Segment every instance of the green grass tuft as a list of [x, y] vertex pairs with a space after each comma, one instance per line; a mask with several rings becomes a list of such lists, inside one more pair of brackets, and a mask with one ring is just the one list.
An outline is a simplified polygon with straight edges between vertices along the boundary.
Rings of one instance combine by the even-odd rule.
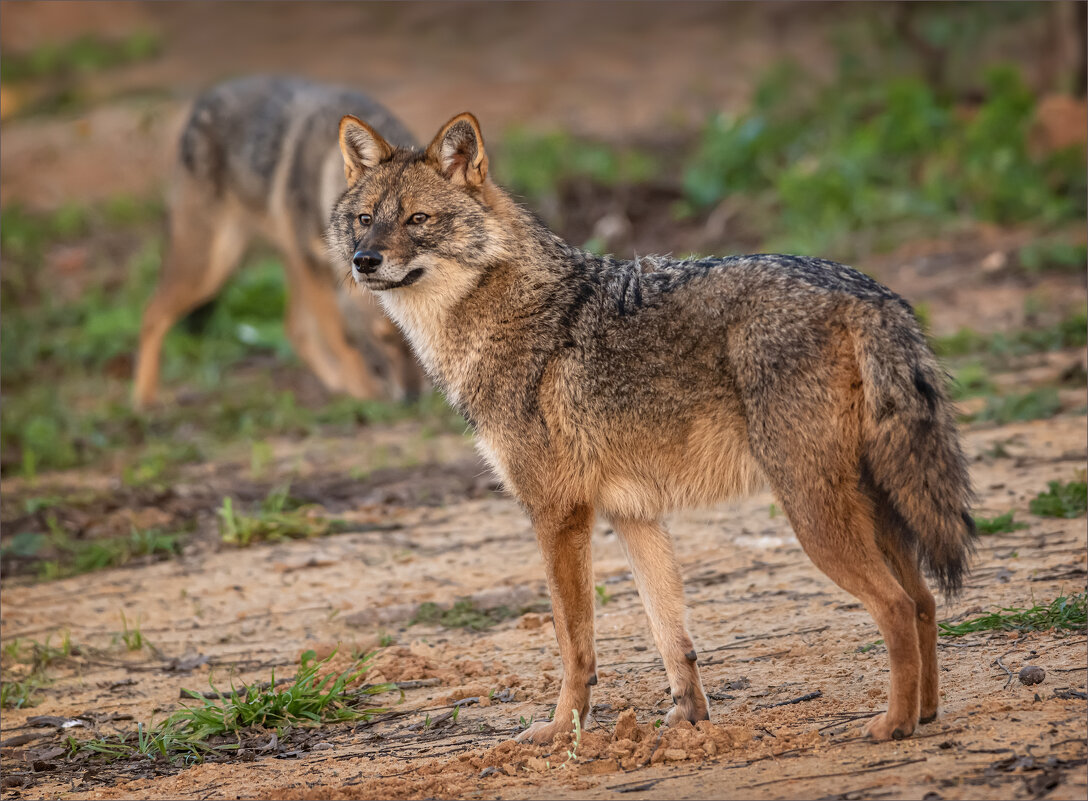
[[1010, 607], [1001, 607], [995, 612], [955, 624], [938, 622], [940, 636], [955, 637], [986, 631], [1044, 631], [1053, 629], [1072, 630], [1084, 630], [1088, 621], [1088, 607], [1085, 592], [1070, 596], [1063, 595], [1046, 605], [1037, 604], [1030, 608]]
[[275, 729], [282, 732], [291, 727], [309, 727], [324, 724], [368, 719], [386, 709], [366, 707], [362, 702], [370, 696], [396, 689], [394, 684], [385, 684], [353, 689], [348, 688], [365, 676], [370, 655], [357, 660], [341, 673], [323, 672], [336, 653], [317, 662], [314, 651], [308, 651], [301, 656], [299, 669], [291, 682], [278, 688], [274, 671], [267, 686], [232, 687], [229, 693], [221, 693], [208, 681], [217, 698], [210, 698], [191, 690], [183, 690], [196, 704], [177, 711], [156, 726], [139, 725], [135, 735], [96, 739], [84, 742], [69, 741], [71, 754], [85, 753], [110, 759], [140, 756], [198, 759], [214, 751], [236, 750], [244, 733], [259, 730]]
[[1088, 508], [1088, 483], [1081, 481], [1062, 483], [1058, 481], [1050, 481], [1048, 485], [1048, 490], [1038, 495], [1030, 501], [1029, 509], [1033, 514], [1045, 517], [1065, 518], [1070, 519], [1085, 515]]
[[975, 522], [978, 533], [984, 535], [989, 535], [1001, 533], [1008, 533], [1014, 531], [1028, 528], [1027, 524], [1020, 522], [1014, 521], [1014, 512], [1010, 511], [1004, 514], [990, 518], [976, 517]]
[[345, 530], [348, 525], [343, 521], [310, 514], [307, 507], [300, 505], [289, 493], [289, 484], [269, 493], [256, 513], [249, 515], [235, 511], [232, 498], [226, 497], [218, 512], [220, 537], [224, 543], [240, 547], [247, 547], [256, 542], [275, 542], [292, 539], [302, 539], [321, 536]]
[[125, 646], [128, 651], [138, 651], [147, 648], [151, 648], [151, 644], [144, 637], [140, 627], [139, 615], [130, 628], [129, 622], [123, 611], [120, 613], [123, 629], [116, 636]]

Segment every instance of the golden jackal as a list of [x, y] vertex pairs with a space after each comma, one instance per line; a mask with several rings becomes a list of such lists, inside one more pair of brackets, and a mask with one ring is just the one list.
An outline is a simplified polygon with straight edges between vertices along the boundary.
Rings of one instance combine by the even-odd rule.
[[144, 314], [133, 394], [134, 405], [144, 407], [153, 402], [158, 385], [160, 354], [164, 337], [177, 320], [216, 294], [236, 267], [251, 236], [260, 233], [277, 245], [283, 254], [287, 283], [287, 335], [298, 353], [328, 389], [367, 398], [418, 392], [422, 377], [402, 338], [363, 293], [337, 293], [323, 237], [330, 210], [345, 187], [339, 152], [331, 138], [344, 109], [355, 110], [399, 144], [411, 145], [415, 140], [391, 114], [371, 99], [352, 91], [289, 78], [258, 76], [223, 83], [198, 97], [181, 136], [170, 207], [169, 244], [156, 291]]
[[887, 643], [891, 670], [889, 708], [866, 727], [875, 739], [906, 737], [938, 713], [935, 602], [919, 571], [925, 566], [947, 593], [957, 591], [973, 539], [969, 481], [941, 371], [907, 302], [848, 266], [815, 259], [770, 255], [674, 261], [656, 257], [622, 261], [587, 253], [566, 244], [492, 182], [479, 123], [467, 112], [448, 122], [424, 151], [393, 147], [368, 125], [349, 115], [339, 125], [348, 186], [330, 218], [329, 245], [406, 334], [427, 372], [475, 428], [481, 450], [532, 519], [544, 560], [564, 676], [553, 721], [533, 723], [520, 737], [541, 743], [570, 728], [574, 711], [585, 721], [596, 676], [590, 532], [597, 511], [608, 517], [625, 547], [675, 701], [666, 723], [709, 718], [693, 643], [685, 627], [681, 576], [661, 518], [675, 508], [712, 503], [771, 484], [807, 554], [832, 580], [866, 604]]

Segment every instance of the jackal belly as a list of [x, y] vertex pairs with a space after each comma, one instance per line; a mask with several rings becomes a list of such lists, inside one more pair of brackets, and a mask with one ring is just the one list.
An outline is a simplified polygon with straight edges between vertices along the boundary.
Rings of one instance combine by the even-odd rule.
[[606, 516], [645, 519], [657, 519], [674, 509], [706, 506], [757, 491], [766, 481], [750, 451], [743, 419], [730, 413], [720, 411], [695, 416], [683, 430], [666, 427], [649, 429], [645, 427], [616, 432], [596, 449], [596, 463], [589, 472], [596, 476], [595, 501], [597, 508]]

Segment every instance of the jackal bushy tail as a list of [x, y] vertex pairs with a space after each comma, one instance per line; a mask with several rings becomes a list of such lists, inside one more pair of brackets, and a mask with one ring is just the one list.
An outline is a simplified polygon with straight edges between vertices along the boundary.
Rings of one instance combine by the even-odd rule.
[[939, 364], [928, 349], [916, 324], [887, 325], [881, 314], [907, 315], [902, 308], [879, 311], [855, 336], [855, 349], [861, 373], [865, 403], [862, 469], [863, 481], [876, 500], [890, 505], [898, 538], [912, 551], [917, 548], [918, 557], [946, 595], [955, 595], [959, 591], [973, 545], [975, 525], [968, 511], [972, 498], [966, 462], [956, 434], [954, 408], [944, 392], [945, 380]]

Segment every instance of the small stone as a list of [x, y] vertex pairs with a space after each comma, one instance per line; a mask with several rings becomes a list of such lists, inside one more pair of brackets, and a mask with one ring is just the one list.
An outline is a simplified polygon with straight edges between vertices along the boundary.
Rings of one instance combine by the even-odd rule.
[[1027, 685], [1033, 685], [1042, 683], [1045, 678], [1045, 670], [1040, 667], [1032, 665], [1027, 665], [1022, 668], [1019, 673], [1019, 679], [1022, 684]]
[[311, 749], [313, 751], [320, 751], [331, 750], [335, 747], [333, 744], [326, 741], [321, 741], [313, 745]]
[[687, 753], [684, 749], [676, 748], [670, 748], [665, 750], [664, 755], [664, 759], [667, 761], [684, 761], [687, 757]]

